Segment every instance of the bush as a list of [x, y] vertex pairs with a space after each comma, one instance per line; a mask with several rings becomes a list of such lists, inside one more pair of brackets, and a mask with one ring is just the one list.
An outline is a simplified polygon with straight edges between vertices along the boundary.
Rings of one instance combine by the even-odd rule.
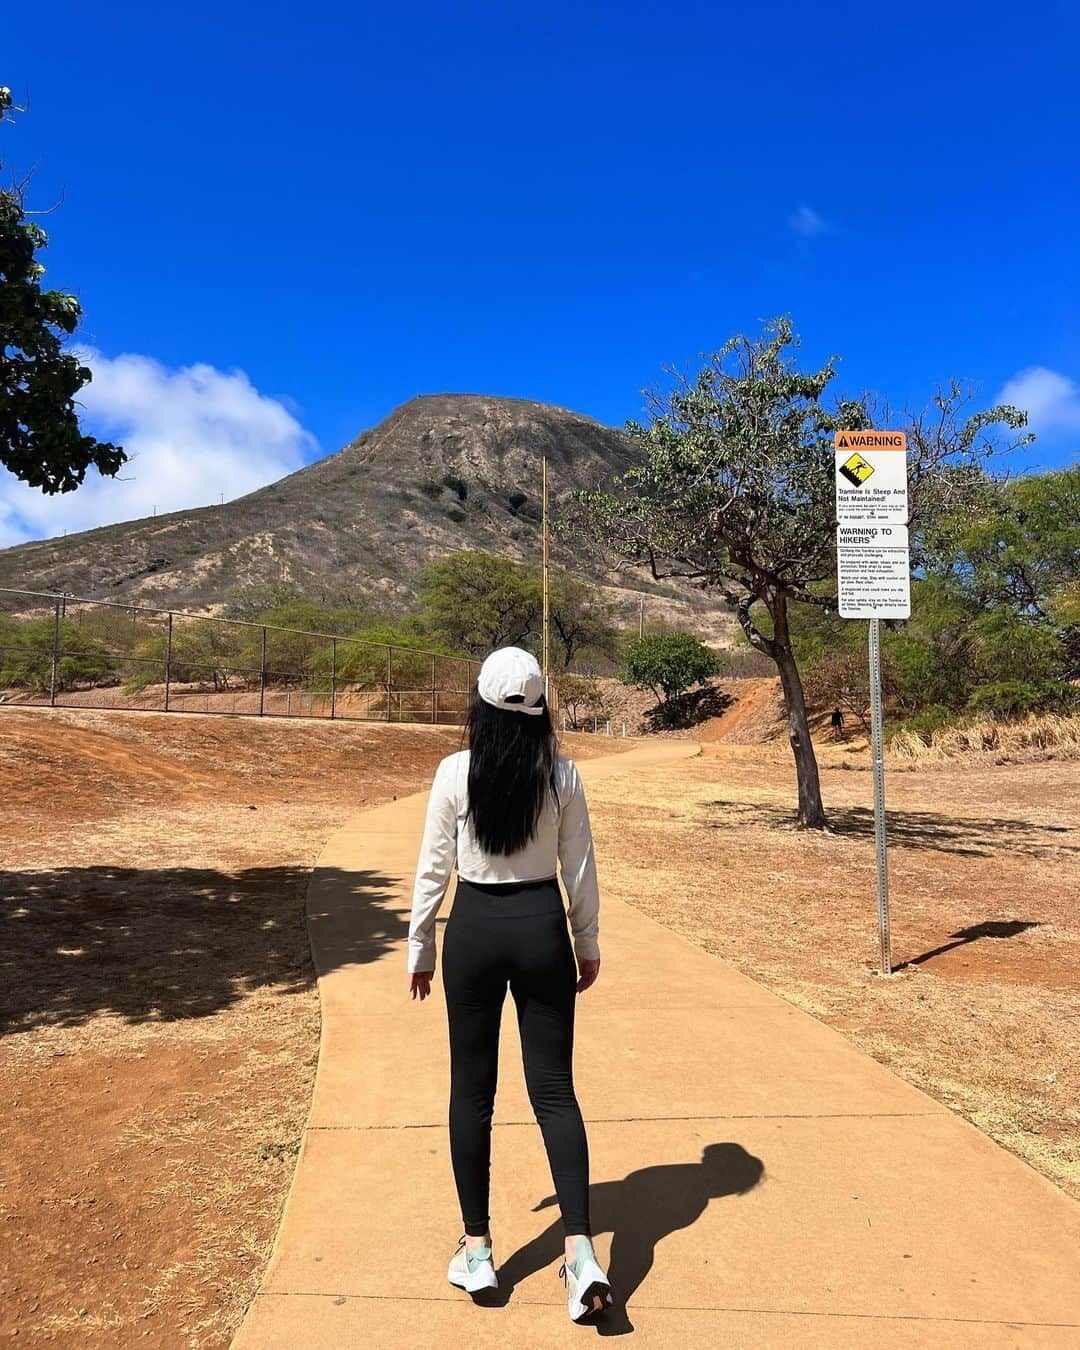
[[609, 703], [599, 682], [593, 677], [562, 672], [555, 679], [559, 705], [566, 715], [571, 730], [578, 730], [595, 716], [599, 720], [607, 720], [611, 714]]
[[[55, 622], [51, 616], [25, 622], [11, 622], [5, 625], [4, 647], [0, 654], [0, 686], [22, 687], [37, 693], [48, 693], [51, 687]], [[107, 681], [114, 676], [114, 662], [99, 641], [70, 620], [61, 620], [59, 627], [59, 655], [56, 665], [56, 691], [62, 692]]]
[[659, 703], [668, 701], [684, 693], [694, 685], [703, 683], [720, 672], [721, 664], [716, 654], [691, 634], [676, 632], [637, 639], [628, 644], [623, 682], [653, 692]]
[[1047, 707], [1061, 700], [1061, 686], [1048, 681], [1027, 682], [1015, 680], [1004, 680], [982, 685], [973, 690], [967, 701], [967, 708], [974, 711], [1013, 717]]
[[884, 739], [888, 741], [899, 735], [917, 738], [929, 745], [935, 732], [951, 724], [956, 719], [956, 711], [944, 705], [931, 705], [917, 713], [906, 716], [900, 721], [894, 724], [886, 724], [884, 731]]

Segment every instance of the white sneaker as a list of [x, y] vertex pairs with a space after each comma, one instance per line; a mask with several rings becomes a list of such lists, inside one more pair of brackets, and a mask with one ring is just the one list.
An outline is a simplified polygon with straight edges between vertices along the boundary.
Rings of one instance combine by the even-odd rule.
[[471, 1293], [497, 1288], [498, 1284], [492, 1257], [492, 1248], [486, 1244], [479, 1245], [470, 1251], [465, 1247], [466, 1238], [464, 1233], [458, 1242], [458, 1249], [451, 1261], [448, 1270], [448, 1279], [450, 1283]]
[[571, 1321], [580, 1322], [612, 1305], [613, 1301], [607, 1276], [599, 1265], [590, 1239], [583, 1235], [576, 1238], [574, 1256], [568, 1263], [565, 1259], [558, 1272], [564, 1279], [567, 1291], [568, 1311]]

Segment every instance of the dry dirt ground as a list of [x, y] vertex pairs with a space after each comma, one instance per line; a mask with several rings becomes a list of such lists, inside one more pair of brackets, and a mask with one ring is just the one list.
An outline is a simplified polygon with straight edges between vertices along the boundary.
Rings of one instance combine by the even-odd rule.
[[[300, 905], [306, 877], [327, 835], [360, 806], [426, 787], [437, 758], [458, 746], [458, 729], [0, 708], [0, 858], [6, 870], [0, 951], [0, 1131], [0, 1326], [24, 1345], [223, 1347], [259, 1277], [288, 1187], [315, 1066], [319, 1016]], [[865, 742], [817, 740], [832, 831], [825, 836], [793, 830], [794, 774], [779, 729], [775, 681], [740, 682], [722, 716], [702, 729], [703, 759], [595, 782], [590, 797], [604, 892], [636, 905], [841, 1030], [879, 1059], [956, 1109], [1074, 1194], [1080, 1194], [1080, 966], [1075, 761], [963, 765], [889, 771], [895, 977], [876, 975], [871, 780]], [[634, 743], [577, 735], [566, 746], [578, 759]], [[610, 957], [603, 978], [619, 978]]]
[[[634, 905], [846, 1034], [877, 1059], [954, 1109], [1071, 1193], [1080, 1197], [1080, 831], [1080, 765], [1066, 758], [996, 765], [991, 758], [917, 769], [893, 764], [887, 774], [893, 957], [897, 972], [887, 980], [878, 974], [872, 778], [865, 738], [834, 745], [824, 729], [815, 736], [831, 829], [825, 834], [794, 829], [795, 776], [786, 741], [762, 740], [776, 730], [778, 706], [767, 684], [702, 733], [704, 755], [668, 771], [661, 767], [598, 781], [589, 790], [604, 892]], [[609, 958], [606, 978], [619, 978]]]
[[[302, 912], [305, 880], [328, 835], [360, 807], [427, 787], [437, 759], [460, 745], [460, 729], [8, 708], [0, 709], [0, 860], [4, 872], [0, 932], [0, 1330], [21, 1345], [224, 1347], [259, 1279], [290, 1180], [317, 1059], [319, 1011]], [[569, 737], [566, 748], [577, 757], [625, 747], [603, 738]]]

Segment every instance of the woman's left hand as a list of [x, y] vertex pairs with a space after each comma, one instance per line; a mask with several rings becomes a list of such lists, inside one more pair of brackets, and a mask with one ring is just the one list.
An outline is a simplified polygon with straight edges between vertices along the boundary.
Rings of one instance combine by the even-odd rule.
[[430, 987], [434, 972], [413, 972], [410, 977], [410, 996], [414, 1000], [418, 997], [422, 1001], [430, 995]]
[[597, 979], [600, 967], [600, 959], [591, 960], [578, 958], [578, 966], [580, 977], [576, 986], [577, 992], [580, 993], [589, 988]]

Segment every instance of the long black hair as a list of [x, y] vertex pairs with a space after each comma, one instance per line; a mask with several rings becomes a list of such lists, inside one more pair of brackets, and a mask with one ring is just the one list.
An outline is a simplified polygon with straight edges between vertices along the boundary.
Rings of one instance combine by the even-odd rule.
[[493, 706], [482, 699], [473, 685], [465, 731], [470, 753], [468, 779], [468, 812], [478, 844], [489, 854], [507, 855], [525, 846], [533, 836], [549, 789], [558, 803], [557, 776], [557, 739], [546, 699], [541, 699], [541, 715], [522, 714]]

